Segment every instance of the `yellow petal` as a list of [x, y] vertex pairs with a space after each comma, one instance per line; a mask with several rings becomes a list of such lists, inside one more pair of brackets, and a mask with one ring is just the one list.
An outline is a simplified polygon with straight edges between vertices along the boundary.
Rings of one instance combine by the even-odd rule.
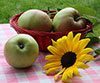
[[[63, 41], [64, 46], [63, 46], [65, 50], [65, 52], [68, 52], [69, 50], [71, 50], [71, 47], [69, 46], [68, 38], [67, 37]], [[70, 48], [69, 48], [70, 47]]]
[[93, 55], [88, 54], [84, 54], [82, 55], [77, 59], [78, 61], [85, 62], [94, 60], [94, 59]]
[[63, 54], [62, 41], [60, 37], [57, 41], [57, 42], [52, 39], [52, 43], [55, 48], [61, 53], [62, 56]]
[[54, 47], [50, 45], [50, 46], [47, 47], [47, 48], [52, 54], [57, 55], [59, 55], [57, 56], [61, 55], [61, 52]]
[[64, 72], [62, 76], [62, 81], [66, 81], [68, 79], [73, 77], [73, 72], [72, 67], [68, 67], [70, 68], [67, 68]]
[[73, 43], [77, 43], [79, 41], [81, 34], [82, 33], [78, 33], [78, 35], [77, 33], [73, 39]]
[[82, 62], [78, 62], [74, 65], [77, 66], [79, 68], [85, 69], [89, 67], [89, 66], [85, 64]]
[[56, 48], [60, 53], [59, 57], [60, 56], [62, 56], [65, 52], [65, 50], [62, 43], [58, 44], [57, 44]]
[[73, 32], [72, 31], [68, 33], [67, 38], [68, 51], [72, 51], [73, 42], [72, 44], [73, 36]]
[[86, 54], [93, 51], [93, 49], [91, 48], [86, 48], [84, 49], [78, 54], [79, 56], [83, 54]]
[[49, 63], [48, 63], [42, 68], [46, 70], [50, 68], [56, 67], [61, 65], [61, 62], [60, 61]]
[[72, 42], [73, 38], [73, 32], [71, 32], [73, 31], [69, 32], [67, 36], [69, 40], [70, 39]]
[[59, 67], [55, 67], [51, 68], [46, 71], [46, 74], [53, 74], [57, 72], [61, 67], [60, 65]]
[[68, 36], [63, 36], [63, 37], [58, 39], [57, 41], [57, 45], [54, 46], [61, 52], [61, 56], [62, 55], [66, 52], [66, 47], [67, 49], [66, 45], [66, 41], [65, 41], [67, 37]]
[[59, 62], [61, 60], [57, 59], [49, 59], [46, 63], [46, 64], [54, 62], [58, 62], [57, 61]]
[[64, 36], [63, 35], [61, 44], [58, 45], [62, 46], [60, 47], [64, 49], [62, 49], [63, 51], [63, 53], [65, 53], [69, 50], [67, 50], [68, 48], [67, 41], [66, 43], [67, 37], [68, 36]]
[[74, 51], [77, 55], [78, 52], [79, 42], [78, 42], [74, 44], [72, 50], [73, 53]]
[[72, 51], [75, 52], [76, 52], [77, 49], [79, 45], [79, 41], [81, 34], [82, 33], [78, 33], [78, 35], [77, 33], [73, 39]]
[[56, 40], [55, 42], [52, 38], [51, 41], [52, 39], [52, 45], [55, 46], [57, 45]]
[[58, 38], [60, 39], [57, 39], [57, 43], [60, 44], [62, 42], [62, 38]]
[[63, 74], [61, 79], [64, 83], [68, 78], [67, 73], [67, 69], [66, 69]]
[[47, 55], [46, 57], [45, 55], [45, 60], [53, 59], [54, 57], [54, 55]]
[[68, 73], [67, 71], [68, 74], [67, 74], [69, 78], [72, 78], [73, 76], [73, 69], [69, 69]]
[[50, 60], [57, 59], [58, 60], [59, 59], [60, 61], [60, 57], [58, 56], [59, 57], [52, 55], [47, 55], [46, 57], [45, 55], [45, 60]]
[[85, 48], [89, 42], [90, 40], [91, 39], [88, 38], [80, 40], [80, 42], [78, 50], [81, 50]]
[[80, 76], [79, 72], [77, 67], [73, 67], [73, 71], [74, 75], [79, 76]]

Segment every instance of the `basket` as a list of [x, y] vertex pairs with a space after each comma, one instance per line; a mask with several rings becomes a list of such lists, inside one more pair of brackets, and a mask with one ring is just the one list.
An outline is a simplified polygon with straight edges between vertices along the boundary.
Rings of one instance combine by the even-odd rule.
[[[56, 40], [61, 37], [68, 34], [68, 31], [64, 32], [66, 33], [58, 32], [47, 32], [37, 31], [24, 29], [19, 27], [17, 23], [18, 19], [22, 13], [18, 14], [16, 14], [16, 15], [11, 17], [10, 22], [11, 27], [15, 29], [15, 31], [19, 34], [28, 34], [32, 36], [37, 42], [39, 45], [40, 52], [41, 51], [47, 51], [47, 46], [51, 45], [52, 44], [51, 39]], [[90, 32], [92, 29], [92, 23], [91, 22], [87, 22], [87, 24], [86, 28], [77, 30], [72, 30], [74, 34], [79, 33], [83, 34], [82, 35], [81, 37], [84, 37], [86, 33]], [[53, 19], [53, 18], [56, 13], [56, 11], [54, 10], [49, 10], [51, 11], [46, 10], [42, 10], [48, 14], [48, 12], [51, 13], [50, 18]]]

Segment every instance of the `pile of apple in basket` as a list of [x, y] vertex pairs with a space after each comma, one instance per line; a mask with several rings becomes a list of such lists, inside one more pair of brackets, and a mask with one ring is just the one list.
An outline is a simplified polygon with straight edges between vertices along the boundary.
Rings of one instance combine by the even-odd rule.
[[46, 10], [31, 9], [22, 13], [16, 15], [11, 18], [10, 23], [13, 28], [18, 32], [16, 33], [23, 33], [31, 35], [37, 42], [39, 45], [39, 49], [42, 51], [47, 51], [47, 46], [51, 45], [51, 39], [56, 40], [61, 37], [68, 34], [69, 31], [73, 31], [74, 34], [79, 33], [83, 34], [82, 35], [82, 37], [88, 32], [92, 30], [92, 23], [87, 19], [82, 17], [82, 15], [80, 15], [79, 11], [74, 8], [70, 7], [66, 7], [68, 8], [65, 8], [59, 11], [53, 10], [46, 11]]
[[53, 19], [50, 19], [49, 15], [46, 13], [40, 10], [34, 9], [29, 10], [25, 12], [19, 17], [18, 22], [18, 27], [19, 25], [22, 29], [23, 28], [36, 31], [40, 31], [51, 32], [51, 31], [58, 32], [64, 32], [68, 31], [75, 30], [83, 28], [87, 27], [86, 26], [87, 20], [81, 17], [79, 13], [76, 9], [70, 7], [69, 9], [69, 7], [64, 9], [63, 9], [56, 14]]

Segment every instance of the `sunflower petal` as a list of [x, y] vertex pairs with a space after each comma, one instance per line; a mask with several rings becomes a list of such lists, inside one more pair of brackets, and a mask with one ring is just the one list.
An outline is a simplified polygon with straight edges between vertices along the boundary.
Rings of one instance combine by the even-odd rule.
[[63, 55], [66, 51], [67, 45], [66, 46], [67, 41], [66, 43], [67, 36], [63, 36], [63, 37], [57, 40], [57, 43], [56, 48], [60, 50], [61, 53], [62, 51]]
[[88, 38], [80, 40], [80, 44], [78, 49], [81, 50], [85, 48], [89, 42], [90, 40], [91, 39]]
[[45, 60], [53, 59], [54, 57], [54, 55], [47, 55], [46, 57], [45, 55]]
[[68, 33], [67, 38], [68, 51], [71, 51], [72, 50], [73, 42], [72, 43], [73, 37], [73, 32], [72, 31]]
[[52, 39], [51, 39], [53, 46], [57, 45], [56, 41], [55, 41]]
[[75, 66], [77, 66], [79, 68], [85, 69], [89, 67], [89, 66], [85, 64], [82, 62], [77, 62]]
[[73, 69], [69, 69], [68, 74], [67, 74], [69, 78], [72, 78], [73, 76]]
[[82, 33], [78, 33], [78, 35], [77, 33], [73, 39], [73, 43], [77, 43], [79, 41], [81, 34]]
[[79, 72], [77, 67], [73, 67], [73, 74], [77, 76], [80, 76]]
[[57, 55], [61, 55], [61, 52], [55, 48], [55, 47], [50, 45], [50, 46], [47, 47], [47, 48], [52, 54]]
[[62, 38], [58, 38], [60, 39], [57, 39], [57, 43], [60, 44], [62, 42]]
[[95, 59], [92, 55], [88, 54], [84, 54], [80, 56], [77, 60], [83, 62], [91, 61]]
[[63, 46], [64, 46], [64, 43], [61, 42], [60, 44], [56, 44], [58, 45], [54, 48], [58, 48], [56, 49], [60, 52], [60, 56], [62, 56], [65, 52], [65, 50]]
[[77, 54], [79, 45], [79, 42], [78, 42], [74, 44], [72, 50], [74, 52]]
[[66, 69], [62, 76], [62, 81], [66, 81], [68, 79], [73, 77], [73, 72], [72, 67], [70, 67]]
[[75, 52], [76, 52], [77, 49], [79, 45], [79, 41], [81, 34], [82, 33], [77, 33], [79, 34], [76, 34], [72, 41], [72, 51]]
[[71, 32], [73, 31], [69, 32], [67, 36], [69, 40], [70, 38], [72, 42], [73, 36], [73, 32]]
[[56, 60], [60, 59], [59, 55], [58, 57], [53, 55], [47, 55], [46, 57], [45, 55], [45, 60], [51, 60], [58, 59]]
[[64, 83], [68, 78], [67, 73], [67, 69], [66, 69], [63, 74], [61, 79]]
[[46, 70], [50, 68], [56, 67], [61, 65], [61, 62], [60, 61], [49, 63], [48, 63], [42, 68]]
[[60, 43], [61, 49], [63, 46], [63, 51], [64, 53], [68, 51], [67, 48], [68, 50], [67, 46], [68, 47], [66, 40], [67, 40], [67, 36], [63, 36], [62, 39], [61, 45]]
[[70, 51], [68, 49], [67, 37], [66, 40], [65, 38], [63, 42], [65, 51], [66, 52]]
[[54, 62], [58, 62], [57, 61], [59, 62], [61, 60], [57, 59], [49, 59], [46, 63], [46, 64]]
[[86, 48], [82, 50], [79, 54], [79, 56], [83, 54], [86, 54], [93, 51], [93, 49], [91, 48]]
[[51, 68], [46, 71], [46, 74], [53, 74], [57, 72], [61, 67], [60, 65], [59, 67], [55, 67]]

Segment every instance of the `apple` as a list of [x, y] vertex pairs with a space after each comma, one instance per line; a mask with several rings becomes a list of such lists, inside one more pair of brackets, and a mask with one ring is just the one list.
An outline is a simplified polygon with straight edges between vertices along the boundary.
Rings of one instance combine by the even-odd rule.
[[25, 34], [18, 34], [14, 36], [7, 41], [4, 47], [4, 55], [6, 59], [6, 60], [8, 63], [10, 65], [16, 68], [24, 68], [32, 66], [33, 63], [37, 58], [39, 54], [39, 50], [38, 43], [35, 41], [36, 40], [29, 35]]
[[85, 28], [86, 26], [86, 20], [82, 18], [81, 17], [80, 13], [78, 12], [79, 11], [71, 7], [66, 7], [68, 8], [65, 8], [61, 10], [55, 15], [53, 19], [53, 23], [54, 31], [64, 32], [78, 29]]
[[21, 28], [32, 30], [37, 31], [44, 31], [48, 32], [51, 31], [52, 27], [52, 21], [48, 15], [48, 14], [42, 11], [42, 10], [35, 9], [31, 9], [26, 11], [18, 18], [18, 26]]

